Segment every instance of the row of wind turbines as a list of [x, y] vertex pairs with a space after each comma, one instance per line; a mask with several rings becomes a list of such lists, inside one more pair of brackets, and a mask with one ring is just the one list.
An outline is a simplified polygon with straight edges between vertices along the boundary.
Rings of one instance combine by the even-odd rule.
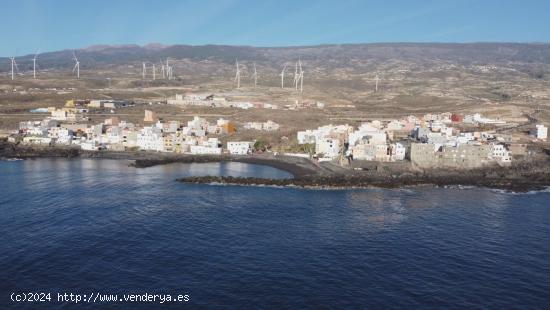
[[[11, 80], [15, 80], [16, 76], [16, 74], [20, 74], [18, 66], [15, 57], [10, 57], [11, 63]], [[75, 73], [77, 78], [80, 78], [80, 63], [74, 52], [73, 53], [73, 59], [75, 62], [72, 72]], [[36, 79], [37, 75], [36, 76], [37, 62], [39, 52], [37, 51], [32, 59], [33, 63], [33, 79]]]
[[[162, 77], [169, 80], [173, 79], [173, 66], [169, 65], [169, 61], [167, 58], [164, 64], [161, 59], [161, 71]], [[143, 63], [142, 79], [146, 79], [148, 65], [151, 64], [152, 66], [152, 72], [153, 80], [157, 79], [156, 78], [156, 68], [154, 63], [144, 62]], [[10, 57], [11, 63], [11, 80], [15, 80], [16, 74], [20, 74], [18, 66], [15, 57]], [[72, 55], [75, 63], [71, 73], [76, 73], [76, 78], [79, 79], [80, 77], [80, 62], [77, 57], [75, 52], [73, 51]], [[32, 59], [33, 63], [33, 78], [36, 79], [37, 60], [38, 58], [39, 52], [37, 52]]]
[[[293, 84], [297, 91], [299, 87], [301, 93], [303, 93], [303, 87], [304, 75], [305, 71], [303, 70], [301, 60], [295, 63], [295, 68]], [[240, 66], [238, 60], [236, 60], [236, 72], [234, 80], [236, 83], [237, 89], [239, 89], [241, 85], [241, 73]], [[253, 65], [253, 72], [251, 77], [254, 81], [254, 88], [258, 87], [257, 86], [258, 75], [255, 62]], [[285, 73], [287, 66], [288, 65], [284, 65], [282, 71], [279, 75], [281, 78], [281, 88], [284, 89], [285, 87], [284, 81]]]
[[[163, 79], [165, 79], [172, 80], [173, 78], [173, 68], [174, 67], [169, 64], [169, 59], [165, 59], [167, 60], [163, 63], [162, 59], [161, 61], [160, 59], [161, 68], [161, 74]], [[156, 74], [157, 70], [156, 65], [155, 63], [147, 62], [142, 62], [142, 78], [144, 81], [147, 77], [148, 68], [149, 70], [150, 68], [152, 79], [156, 81]]]
[[[301, 60], [299, 60], [295, 63], [295, 67], [293, 79], [293, 87], [303, 93], [304, 73]], [[173, 80], [173, 66], [170, 65], [168, 57], [164, 62], [160, 59], [160, 73], [163, 79]], [[146, 80], [149, 70], [153, 80], [157, 80], [157, 68], [155, 63], [149, 62], [142, 62], [142, 79]], [[237, 58], [236, 63], [236, 71], [234, 80], [236, 83], [237, 90], [241, 87], [241, 69]], [[15, 80], [16, 72], [19, 74], [19, 69], [15, 57], [10, 57], [11, 61], [11, 80]], [[76, 78], [80, 79], [80, 62], [77, 57], [75, 52], [73, 50], [73, 59], [75, 63], [72, 72], [76, 74]], [[257, 88], [258, 76], [255, 61], [253, 64], [253, 73], [251, 77], [254, 81], [254, 88]], [[33, 63], [33, 78], [36, 79], [37, 57], [38, 59], [39, 52], [37, 51], [32, 59]], [[285, 65], [279, 75], [281, 79], [281, 88], [284, 89], [285, 87], [284, 79], [286, 74], [287, 65]], [[378, 73], [374, 79], [375, 83], [375, 92], [378, 92], [378, 87], [380, 80]]]
[[[19, 75], [19, 69], [16, 62], [15, 57], [10, 57], [11, 63], [11, 80], [15, 80], [16, 72], [16, 70]], [[37, 51], [34, 56], [32, 60], [33, 60], [33, 78], [36, 79], [36, 63], [37, 57], [39, 53]]]

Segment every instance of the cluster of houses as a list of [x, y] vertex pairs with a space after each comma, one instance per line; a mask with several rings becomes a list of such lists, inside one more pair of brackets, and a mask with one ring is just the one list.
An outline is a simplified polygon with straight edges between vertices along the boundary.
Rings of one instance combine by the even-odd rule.
[[[345, 157], [351, 160], [358, 160], [390, 162], [403, 160], [408, 157], [416, 166], [424, 168], [475, 168], [490, 164], [509, 165], [512, 160], [512, 153], [523, 156], [526, 151], [526, 145], [508, 143], [510, 139], [494, 132], [482, 131], [473, 131], [463, 132], [456, 128], [459, 124], [479, 125], [483, 124], [504, 125], [504, 121], [485, 118], [479, 114], [465, 115], [446, 113], [439, 114], [427, 114], [421, 117], [411, 116], [385, 122], [374, 121], [361, 124], [358, 128], [348, 125], [329, 125], [320, 127], [314, 130], [298, 131], [297, 136], [298, 144], [314, 144], [316, 156], [322, 161]], [[534, 133], [535, 138], [546, 141], [547, 135], [547, 127], [538, 124]]]
[[305, 100], [297, 100], [293, 103], [284, 105], [285, 110], [298, 110], [302, 109], [313, 108], [324, 109], [325, 107], [325, 103], [317, 101]]
[[199, 106], [235, 108], [245, 109], [256, 108], [274, 109], [278, 109], [277, 105], [268, 103], [260, 102], [236, 101], [232, 101], [222, 96], [218, 96], [213, 94], [188, 94], [186, 95], [176, 94], [174, 98], [167, 100], [167, 103], [172, 105], [195, 106]]
[[101, 108], [114, 109], [133, 105], [133, 103], [125, 100], [106, 100], [95, 99], [91, 100], [68, 100], [63, 108], [50, 107], [46, 108], [39, 108], [31, 110], [32, 113], [51, 113], [51, 119], [66, 122], [80, 122], [89, 120], [82, 115], [89, 112], [92, 109], [97, 109]]
[[[10, 138], [13, 143], [20, 137], [23, 144], [71, 146], [77, 146], [86, 151], [97, 151], [101, 150], [122, 151], [137, 149], [147, 151], [219, 155], [224, 152], [218, 137], [213, 137], [232, 133], [236, 131], [234, 124], [227, 119], [219, 119], [214, 123], [209, 122], [205, 119], [196, 116], [185, 124], [178, 121], [169, 121], [165, 122], [158, 120], [152, 111], [146, 111], [144, 120], [155, 121], [148, 126], [139, 127], [132, 123], [120, 120], [116, 117], [107, 118], [103, 123], [90, 125], [82, 123], [63, 122], [53, 117], [49, 117], [41, 121], [34, 121], [20, 122], [18, 133]], [[253, 149], [254, 141], [234, 141], [227, 143], [227, 152], [231, 154], [245, 155], [251, 153]]]
[[[401, 161], [408, 159], [415, 165], [422, 168], [475, 168], [490, 164], [507, 165], [511, 163], [513, 155], [525, 155], [527, 146], [512, 141], [511, 137], [499, 133], [495, 130], [482, 131], [480, 125], [492, 125], [493, 129], [506, 124], [505, 121], [486, 118], [479, 114], [465, 115], [442, 113], [440, 114], [427, 114], [420, 117], [412, 115], [398, 119], [383, 121], [376, 120], [363, 123], [356, 128], [349, 125], [325, 125], [316, 129], [297, 132], [297, 143], [314, 145], [315, 156], [320, 161], [328, 161], [340, 159], [387, 162]], [[225, 153], [240, 155], [250, 154], [254, 149], [255, 141], [228, 141], [225, 150], [218, 138], [223, 135], [230, 135], [236, 132], [236, 124], [222, 117], [213, 123], [197, 116], [185, 123], [178, 121], [161, 121], [153, 111], [145, 110], [143, 127], [111, 117], [98, 124], [87, 124], [82, 116], [86, 109], [76, 102], [68, 102], [64, 109], [49, 108], [50, 116], [41, 121], [29, 121], [20, 123], [18, 132], [10, 137], [12, 142], [19, 141], [26, 144], [76, 146], [88, 151], [110, 150], [115, 151], [137, 150], [175, 153], [219, 155]], [[279, 125], [273, 121], [244, 123], [244, 128], [252, 130], [274, 131], [279, 129]], [[530, 133], [538, 140], [546, 141], [549, 129], [540, 123]], [[96, 105], [104, 108], [106, 103], [99, 101]]]
[[396, 125], [392, 122], [385, 124], [379, 121], [372, 121], [374, 122], [364, 123], [356, 129], [352, 126], [348, 125], [329, 125], [320, 127], [314, 130], [298, 131], [297, 136], [298, 144], [315, 144], [315, 152], [320, 161], [332, 160], [340, 156], [346, 156], [356, 160], [381, 161], [393, 161], [404, 160], [406, 155], [406, 149], [404, 145], [398, 142], [394, 142], [394, 131], [391, 129]]

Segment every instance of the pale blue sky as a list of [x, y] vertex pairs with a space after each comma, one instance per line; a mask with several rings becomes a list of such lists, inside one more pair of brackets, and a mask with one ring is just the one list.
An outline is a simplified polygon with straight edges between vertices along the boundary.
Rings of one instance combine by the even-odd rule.
[[171, 44], [217, 44], [271, 46], [308, 45], [331, 43], [420, 42], [550, 42], [550, 1], [536, 0], [393, 0], [334, 0], [330, 1], [282, 0], [262, 0], [250, 1], [228, 0], [209, 1], [161, 0], [154, 1], [136, 0], [0, 0], [2, 19], [0, 23], [0, 57], [33, 53], [38, 49], [45, 51], [79, 48], [97, 44], [146, 44], [152, 42]]

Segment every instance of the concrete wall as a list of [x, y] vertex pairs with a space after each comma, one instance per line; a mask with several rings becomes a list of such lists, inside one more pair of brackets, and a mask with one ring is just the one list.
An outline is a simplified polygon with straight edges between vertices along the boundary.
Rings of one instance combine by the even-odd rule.
[[468, 169], [479, 168], [496, 162], [488, 158], [492, 153], [492, 147], [489, 145], [460, 145], [457, 147], [453, 147], [443, 146], [436, 149], [434, 144], [423, 144], [413, 143], [411, 146], [411, 162], [418, 167], [423, 168], [449, 168]]

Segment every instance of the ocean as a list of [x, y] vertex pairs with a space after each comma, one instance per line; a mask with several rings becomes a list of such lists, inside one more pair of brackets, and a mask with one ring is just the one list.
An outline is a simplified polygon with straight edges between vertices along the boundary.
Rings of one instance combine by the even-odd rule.
[[[59, 300], [59, 294], [71, 293], [82, 298], [79, 302], [81, 308], [151, 308], [161, 305], [160, 296], [153, 301], [119, 301], [131, 295], [187, 296], [187, 301], [164, 300], [162, 308], [346, 308], [550, 308], [550, 192], [510, 193], [489, 189], [416, 187], [396, 189], [330, 190], [188, 184], [176, 182], [176, 178], [193, 175], [225, 175], [281, 178], [290, 177], [288, 173], [269, 167], [239, 163], [175, 164], [140, 169], [129, 167], [129, 161], [81, 159], [38, 159], [21, 161], [0, 161], [0, 308], [68, 308], [76, 301]], [[116, 295], [118, 301], [96, 301], [107, 295]], [[51, 301], [43, 299], [40, 293], [51, 294]], [[45, 301], [27, 301], [31, 295]], [[26, 301], [11, 301], [18, 296]]]

